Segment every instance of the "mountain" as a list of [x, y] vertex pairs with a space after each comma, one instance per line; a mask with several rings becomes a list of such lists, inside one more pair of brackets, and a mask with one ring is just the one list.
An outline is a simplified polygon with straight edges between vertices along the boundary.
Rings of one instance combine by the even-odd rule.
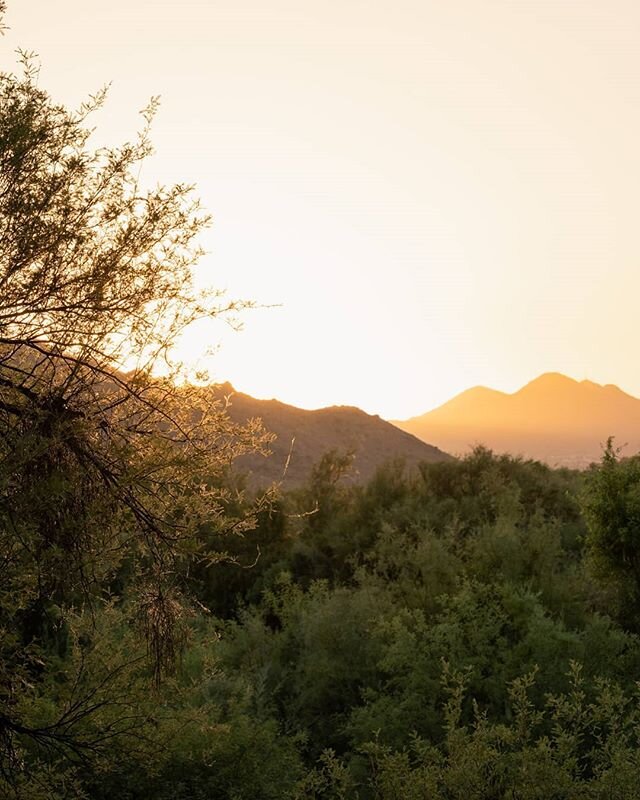
[[461, 393], [436, 409], [405, 421], [393, 422], [400, 428], [453, 453], [460, 454], [479, 442], [498, 452], [507, 452], [545, 461], [550, 464], [581, 468], [600, 458], [603, 445], [609, 436], [615, 436], [617, 446], [625, 445], [624, 454], [632, 454], [640, 450], [640, 401], [611, 384], [602, 385], [586, 380], [579, 382], [559, 373], [545, 373], [512, 394], [478, 386]]
[[372, 416], [355, 407], [337, 406], [315, 410], [305, 410], [274, 400], [260, 400], [234, 390], [230, 383], [218, 386], [219, 393], [229, 398], [228, 412], [233, 421], [242, 422], [254, 418], [261, 418], [265, 428], [277, 437], [270, 446], [271, 454], [267, 457], [256, 455], [242, 456], [237, 462], [240, 470], [250, 472], [250, 484], [262, 486], [282, 479], [288, 457], [289, 461], [283, 483], [286, 488], [297, 486], [307, 481], [313, 467], [327, 451], [335, 449], [343, 453], [352, 449], [355, 454], [350, 480], [359, 483], [366, 482], [384, 462], [399, 457], [403, 458], [408, 467], [414, 467], [422, 461], [432, 462], [452, 459], [449, 455], [376, 416]]

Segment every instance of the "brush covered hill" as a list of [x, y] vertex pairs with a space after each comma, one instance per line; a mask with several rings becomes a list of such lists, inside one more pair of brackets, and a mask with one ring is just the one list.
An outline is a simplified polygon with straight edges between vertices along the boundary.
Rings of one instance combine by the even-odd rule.
[[640, 451], [640, 399], [627, 394], [613, 384], [602, 385], [586, 380], [580, 382], [558, 373], [545, 373], [511, 395], [484, 387], [474, 387], [460, 394], [434, 410], [408, 420], [393, 422], [400, 428], [455, 454], [465, 453], [476, 444], [483, 444], [498, 452], [507, 452], [544, 461], [553, 466], [584, 467], [600, 459], [603, 446], [609, 436], [614, 436], [616, 446], [624, 446], [623, 454], [630, 455]]
[[423, 462], [434, 462], [452, 459], [448, 454], [383, 420], [354, 407], [336, 406], [314, 410], [305, 410], [274, 400], [261, 400], [236, 391], [227, 383], [216, 388], [220, 395], [229, 398], [228, 414], [238, 424], [254, 418], [261, 419], [265, 428], [277, 437], [270, 446], [271, 454], [266, 457], [258, 454], [243, 456], [236, 462], [239, 470], [250, 473], [250, 484], [260, 487], [282, 479], [285, 488], [293, 488], [307, 481], [313, 467], [327, 451], [335, 450], [341, 453], [354, 452], [354, 459], [349, 481], [360, 483], [368, 481], [382, 464], [393, 459], [402, 458], [409, 469]]

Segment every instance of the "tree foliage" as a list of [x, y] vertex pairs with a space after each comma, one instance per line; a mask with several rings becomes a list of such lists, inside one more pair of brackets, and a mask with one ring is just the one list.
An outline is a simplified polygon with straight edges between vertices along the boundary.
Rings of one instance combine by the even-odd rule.
[[73, 737], [78, 710], [92, 707], [92, 699], [70, 698], [71, 707], [45, 727], [26, 724], [19, 711], [21, 696], [45, 679], [53, 642], [61, 655], [68, 639], [68, 616], [74, 608], [94, 611], [125, 580], [132, 601], [131, 618], [145, 635], [156, 680], [174, 663], [188, 613], [181, 576], [198, 545], [197, 534], [203, 525], [238, 532], [251, 525], [252, 510], [243, 518], [229, 516], [220, 477], [236, 456], [261, 444], [258, 425], [234, 426], [211, 391], [187, 383], [171, 352], [178, 336], [194, 319], [228, 314], [243, 304], [223, 303], [218, 293], [195, 290], [193, 268], [201, 254], [196, 238], [208, 221], [187, 185], [143, 189], [139, 172], [151, 149], [148, 133], [156, 102], [143, 111], [144, 125], [137, 139], [118, 148], [90, 149], [89, 117], [106, 99], [103, 91], [74, 113], [55, 103], [38, 86], [32, 60], [23, 57], [23, 75], [0, 74], [0, 554], [0, 707], [0, 740], [7, 765], [19, 763], [19, 738], [79, 752], [88, 742]]
[[589, 531], [587, 540], [591, 557], [597, 573], [613, 590], [618, 599], [618, 613], [628, 626], [639, 631], [638, 615], [640, 611], [640, 457], [621, 458], [613, 445], [613, 439], [608, 440], [601, 463], [591, 469], [583, 497], [583, 505]]

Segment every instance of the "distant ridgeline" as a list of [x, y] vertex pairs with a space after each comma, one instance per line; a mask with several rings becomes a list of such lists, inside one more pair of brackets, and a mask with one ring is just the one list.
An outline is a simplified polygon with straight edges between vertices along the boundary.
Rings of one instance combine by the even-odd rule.
[[455, 454], [467, 453], [475, 444], [483, 444], [497, 452], [507, 452], [544, 461], [553, 466], [583, 468], [600, 458], [608, 436], [614, 436], [616, 446], [623, 447], [622, 455], [632, 455], [640, 450], [640, 400], [627, 394], [614, 385], [600, 385], [587, 380], [579, 382], [558, 373], [548, 373], [540, 376], [512, 395], [481, 386], [469, 389], [432, 411], [405, 421], [393, 422], [400, 428]]
[[229, 415], [238, 424], [253, 418], [261, 418], [266, 429], [276, 435], [269, 456], [254, 454], [243, 456], [237, 461], [238, 468], [250, 474], [250, 483], [255, 486], [263, 486], [282, 479], [284, 486], [290, 488], [303, 484], [310, 476], [312, 469], [328, 451], [335, 450], [341, 454], [354, 452], [353, 465], [347, 478], [350, 482], [363, 483], [371, 478], [379, 466], [390, 460], [401, 458], [410, 470], [420, 463], [450, 460], [451, 456], [376, 416], [372, 416], [355, 407], [336, 406], [314, 410], [305, 410], [274, 400], [260, 400], [234, 390], [230, 383], [217, 386], [220, 395], [230, 398]]

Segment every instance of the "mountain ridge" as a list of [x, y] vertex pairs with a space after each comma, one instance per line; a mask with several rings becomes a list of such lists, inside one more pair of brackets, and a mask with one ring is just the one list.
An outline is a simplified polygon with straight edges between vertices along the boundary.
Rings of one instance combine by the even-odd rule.
[[455, 454], [465, 453], [473, 444], [482, 443], [497, 451], [504, 451], [545, 461], [553, 466], [574, 466], [584, 467], [600, 458], [603, 444], [610, 435], [629, 444], [631, 453], [640, 449], [640, 400], [612, 384], [602, 385], [587, 379], [579, 381], [561, 373], [549, 372], [535, 378], [513, 393], [506, 393], [484, 387], [472, 387], [432, 410], [406, 420], [393, 420], [394, 425]]
[[312, 469], [327, 451], [336, 450], [342, 453], [354, 451], [354, 463], [347, 480], [356, 483], [367, 482], [384, 462], [397, 458], [402, 458], [410, 470], [422, 462], [450, 460], [452, 456], [375, 415], [371, 415], [354, 406], [337, 405], [312, 410], [302, 409], [275, 399], [261, 400], [235, 390], [229, 382], [215, 386], [216, 394], [229, 400], [227, 411], [233, 421], [243, 423], [250, 419], [261, 418], [265, 429], [277, 435], [275, 441], [270, 445], [271, 455], [249, 454], [236, 459], [239, 470], [248, 473], [250, 486], [261, 486], [280, 481], [286, 489], [301, 485], [310, 477]]

